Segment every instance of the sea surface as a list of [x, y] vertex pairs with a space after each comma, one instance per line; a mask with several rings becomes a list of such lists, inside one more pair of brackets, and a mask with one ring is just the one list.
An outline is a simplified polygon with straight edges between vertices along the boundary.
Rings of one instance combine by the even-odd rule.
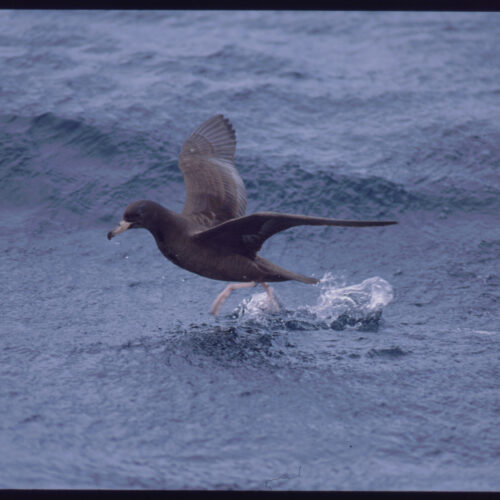
[[[99, 488], [317, 490], [500, 490], [500, 13], [32, 11], [0, 11], [0, 488]], [[248, 189], [248, 213], [266, 210], [341, 218], [399, 220], [399, 225], [376, 228], [297, 227], [268, 239], [260, 254], [284, 267], [322, 280], [316, 286], [291, 281], [272, 285], [282, 309], [273, 311], [262, 288], [235, 290], [216, 319], [208, 313], [213, 300], [226, 284], [190, 274], [164, 259], [147, 230], [129, 231], [108, 242], [105, 234], [118, 223], [127, 204], [146, 197], [179, 212], [184, 204], [184, 183], [176, 162], [183, 141], [199, 124], [218, 112], [230, 118], [237, 135], [236, 165]]]

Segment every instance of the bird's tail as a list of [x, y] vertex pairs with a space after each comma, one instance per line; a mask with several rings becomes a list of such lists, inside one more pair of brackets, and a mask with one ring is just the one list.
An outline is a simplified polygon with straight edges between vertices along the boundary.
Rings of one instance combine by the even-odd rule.
[[319, 280], [315, 278], [310, 277], [297, 273], [287, 270], [261, 257], [257, 257], [256, 261], [258, 264], [259, 268], [265, 272], [266, 276], [264, 281], [273, 282], [278, 282], [291, 280], [295, 280], [303, 283], [310, 284], [315, 284], [319, 282]]
[[291, 277], [288, 279], [292, 279], [303, 283], [310, 284], [315, 284], [319, 282], [319, 280], [315, 278], [309, 277], [298, 273], [294, 273], [287, 270], [287, 274]]

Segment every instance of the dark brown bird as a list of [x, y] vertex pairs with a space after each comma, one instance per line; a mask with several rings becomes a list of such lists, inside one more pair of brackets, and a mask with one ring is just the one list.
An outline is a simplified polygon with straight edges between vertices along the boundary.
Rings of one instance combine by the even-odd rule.
[[110, 239], [130, 228], [146, 228], [152, 233], [160, 250], [166, 258], [182, 268], [208, 278], [225, 281], [242, 282], [228, 285], [214, 302], [210, 312], [216, 316], [221, 305], [232, 290], [262, 284], [273, 304], [277, 304], [267, 282], [278, 282], [292, 280], [313, 284], [320, 280], [284, 269], [257, 255], [265, 240], [279, 232], [298, 225], [317, 225], [361, 227], [366, 226], [383, 226], [398, 223], [394, 221], [354, 221], [269, 212], [260, 212], [244, 216], [247, 200], [244, 184], [234, 165], [236, 142], [235, 132], [228, 119], [219, 114], [206, 121], [191, 134], [183, 145], [179, 159], [179, 167], [183, 174], [186, 187], [186, 200], [181, 214], [175, 213], [152, 201], [140, 200], [127, 205], [121, 223], [106, 236]]

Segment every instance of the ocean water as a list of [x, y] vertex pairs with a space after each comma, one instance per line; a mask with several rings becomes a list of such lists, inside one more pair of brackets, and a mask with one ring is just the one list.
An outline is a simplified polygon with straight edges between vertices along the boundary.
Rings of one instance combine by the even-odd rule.
[[[500, 481], [500, 13], [10, 11], [0, 11], [0, 445], [0, 488], [87, 488], [385, 490], [499, 490]], [[190, 274], [164, 259], [147, 231], [130, 231], [109, 242], [106, 237], [129, 202], [147, 197], [180, 212], [185, 190], [176, 159], [183, 141], [194, 128], [217, 112], [230, 118], [238, 138], [236, 164], [248, 189], [248, 212], [267, 210], [352, 219], [398, 219], [399, 225], [377, 228], [293, 228], [268, 240], [259, 254], [284, 267], [322, 280], [315, 286], [292, 282], [273, 284], [282, 311], [272, 310], [261, 288], [234, 291], [216, 319], [208, 314], [212, 301], [226, 284]]]

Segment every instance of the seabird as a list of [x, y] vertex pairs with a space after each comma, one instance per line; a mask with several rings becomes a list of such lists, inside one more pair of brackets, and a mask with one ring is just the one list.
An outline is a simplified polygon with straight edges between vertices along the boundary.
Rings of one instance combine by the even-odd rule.
[[284, 269], [257, 255], [264, 242], [274, 234], [298, 225], [348, 226], [352, 227], [383, 226], [398, 223], [394, 221], [368, 221], [338, 220], [329, 218], [271, 212], [259, 212], [245, 216], [247, 198], [244, 184], [234, 165], [236, 138], [234, 130], [228, 119], [219, 114], [207, 120], [194, 131], [183, 144], [179, 159], [179, 167], [183, 175], [186, 189], [186, 200], [181, 214], [169, 210], [154, 201], [140, 200], [128, 205], [118, 226], [107, 234], [108, 240], [131, 228], [145, 228], [151, 232], [162, 254], [173, 263], [189, 271], [211, 279], [234, 282], [226, 287], [215, 300], [210, 312], [216, 316], [222, 304], [232, 290], [262, 284], [272, 302], [276, 304], [271, 287], [266, 283], [293, 280], [313, 285], [320, 280]]

